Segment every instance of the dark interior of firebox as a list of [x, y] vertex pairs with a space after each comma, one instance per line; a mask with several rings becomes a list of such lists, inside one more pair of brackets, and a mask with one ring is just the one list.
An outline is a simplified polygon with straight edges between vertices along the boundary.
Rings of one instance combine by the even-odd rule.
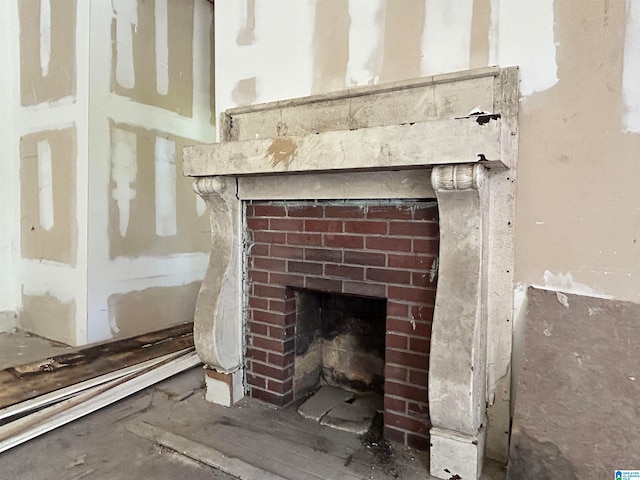
[[386, 300], [382, 299], [325, 293], [307, 290], [298, 290], [296, 294], [296, 324], [294, 376], [294, 390], [296, 398], [300, 398], [321, 385], [335, 386], [355, 393], [376, 393], [383, 394], [384, 380], [386, 318]]

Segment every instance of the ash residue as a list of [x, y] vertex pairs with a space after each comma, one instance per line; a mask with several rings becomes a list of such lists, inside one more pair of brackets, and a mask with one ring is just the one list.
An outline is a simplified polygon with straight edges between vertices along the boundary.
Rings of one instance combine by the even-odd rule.
[[383, 427], [384, 425], [382, 413], [378, 412], [375, 417], [369, 430], [361, 437], [361, 442], [372, 454], [378, 466], [381, 467], [385, 474], [396, 479], [401, 478], [395, 464], [394, 453], [389, 442], [383, 436]]

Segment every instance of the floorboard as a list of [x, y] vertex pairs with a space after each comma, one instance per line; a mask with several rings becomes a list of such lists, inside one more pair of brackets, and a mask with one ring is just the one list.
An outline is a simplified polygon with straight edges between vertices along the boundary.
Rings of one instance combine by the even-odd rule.
[[74, 349], [29, 363], [8, 367], [0, 372], [0, 409], [73, 385], [78, 383], [170, 353], [193, 347], [193, 325], [189, 323], [128, 339], [110, 342]]

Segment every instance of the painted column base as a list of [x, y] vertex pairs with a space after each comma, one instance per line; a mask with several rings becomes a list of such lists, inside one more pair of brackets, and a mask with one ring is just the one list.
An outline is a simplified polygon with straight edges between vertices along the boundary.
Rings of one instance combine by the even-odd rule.
[[212, 403], [228, 407], [233, 405], [244, 397], [243, 378], [244, 377], [242, 369], [236, 371], [231, 373], [221, 373], [209, 368], [205, 369], [205, 384], [206, 386], [205, 399]]
[[478, 480], [481, 474], [484, 448], [484, 428], [480, 431], [478, 436], [469, 436], [439, 428], [433, 427], [430, 431], [430, 475], [442, 479], [460, 478], [462, 480]]

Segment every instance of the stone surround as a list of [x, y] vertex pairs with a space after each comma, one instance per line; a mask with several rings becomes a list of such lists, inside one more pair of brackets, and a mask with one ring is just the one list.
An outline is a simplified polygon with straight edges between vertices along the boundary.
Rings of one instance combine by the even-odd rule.
[[212, 255], [196, 308], [194, 334], [197, 350], [207, 367], [207, 399], [230, 406], [245, 394], [245, 274], [243, 257], [243, 205], [244, 201], [414, 199], [437, 198], [440, 232], [438, 281], [430, 343], [428, 381], [430, 457], [430, 475], [445, 479], [457, 475], [463, 479], [480, 477], [484, 455], [506, 462], [510, 424], [510, 378], [513, 277], [513, 235], [518, 94], [516, 69], [487, 68], [471, 71], [232, 110], [223, 115], [220, 144], [186, 147], [184, 173], [195, 177], [194, 188], [211, 209], [212, 233]]

